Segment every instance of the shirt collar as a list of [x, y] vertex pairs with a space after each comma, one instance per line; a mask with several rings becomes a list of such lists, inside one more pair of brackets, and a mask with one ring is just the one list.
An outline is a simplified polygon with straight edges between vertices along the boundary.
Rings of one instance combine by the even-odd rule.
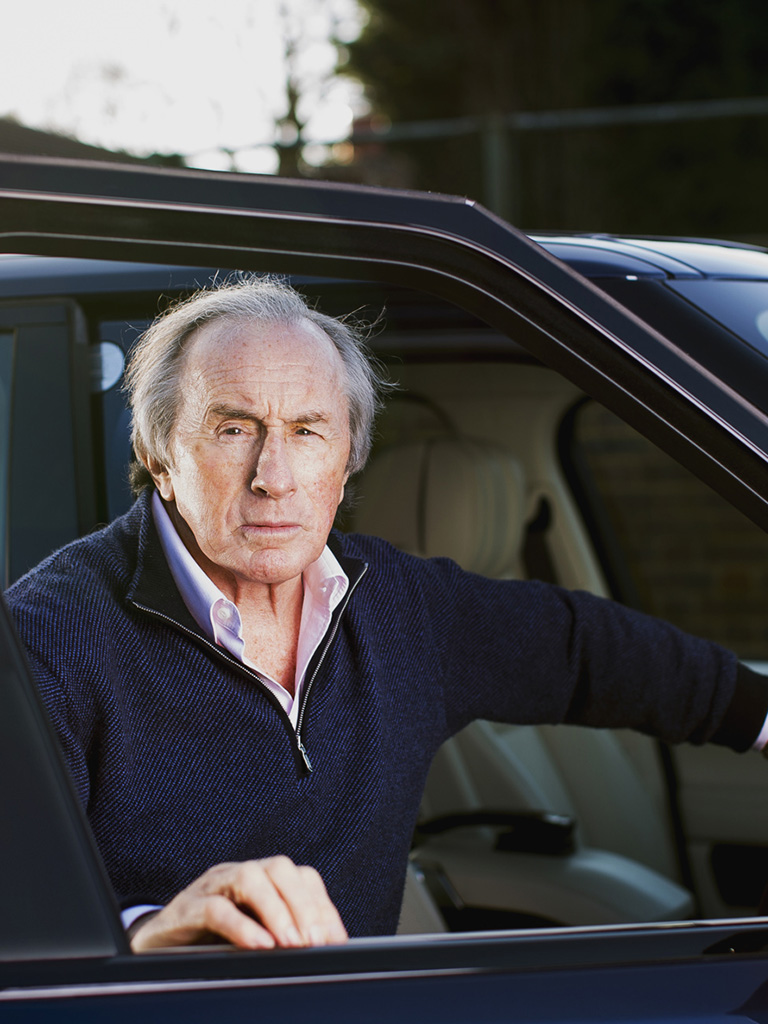
[[222, 592], [209, 578], [191, 555], [181, 539], [157, 491], [152, 495], [152, 512], [163, 550], [175, 582], [188, 609], [200, 628], [209, 636], [211, 635], [211, 610], [216, 601], [224, 598]]
[[349, 585], [349, 579], [330, 548], [326, 545], [317, 560], [309, 565], [304, 571], [303, 578], [305, 588], [310, 591], [313, 600], [319, 604], [329, 606], [330, 611], [333, 611], [346, 592]]
[[[161, 544], [173, 578], [188, 609], [199, 626], [207, 636], [212, 637], [211, 615], [213, 607], [219, 600], [231, 603], [200, 567], [182, 541], [158, 492], [154, 491], [152, 498], [152, 512]], [[314, 603], [327, 607], [331, 613], [344, 596], [349, 585], [349, 579], [330, 548], [326, 545], [319, 558], [304, 570], [303, 582]]]

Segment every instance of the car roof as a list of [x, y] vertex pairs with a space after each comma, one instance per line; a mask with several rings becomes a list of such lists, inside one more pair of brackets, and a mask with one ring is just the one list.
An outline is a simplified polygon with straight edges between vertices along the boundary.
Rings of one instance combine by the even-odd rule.
[[633, 279], [685, 279], [708, 278], [751, 280], [768, 280], [768, 250], [750, 244], [707, 239], [622, 237], [604, 234], [547, 233], [530, 236], [549, 252], [589, 278], [623, 277]]

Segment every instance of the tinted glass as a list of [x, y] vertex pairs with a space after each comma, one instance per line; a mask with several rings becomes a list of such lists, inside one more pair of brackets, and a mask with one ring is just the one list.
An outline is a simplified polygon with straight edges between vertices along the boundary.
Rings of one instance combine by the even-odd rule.
[[8, 580], [13, 581], [53, 551], [77, 536], [79, 526], [78, 507], [78, 472], [87, 480], [89, 450], [76, 429], [82, 404], [79, 391], [82, 379], [76, 368], [76, 352], [69, 318], [70, 308], [63, 302], [4, 308], [3, 312], [15, 329], [12, 402], [13, 432], [10, 441], [9, 533]]
[[[126, 397], [122, 390], [122, 375], [107, 387], [99, 389], [98, 401], [100, 406], [103, 451], [104, 455], [104, 486], [106, 497], [107, 518], [111, 520], [128, 510], [133, 500], [128, 479], [128, 469], [131, 458], [130, 427], [130, 414], [128, 410]], [[99, 338], [102, 343], [107, 342], [117, 346], [126, 355], [142, 331], [149, 327], [149, 319], [137, 322], [117, 321], [104, 321], [99, 326]]]
[[768, 355], [768, 282], [764, 281], [704, 280], [684, 280], [669, 282], [670, 287], [745, 340], [764, 355]]
[[620, 599], [670, 621], [688, 632], [718, 641], [746, 659], [768, 661], [768, 629], [765, 616], [765, 594], [768, 583], [768, 536], [718, 495], [627, 424], [595, 402], [589, 402], [577, 415], [574, 434], [577, 454], [593, 496], [594, 523]]
[[11, 388], [15, 332], [11, 331], [0, 331], [0, 568], [1, 578], [5, 583], [7, 572], [7, 519], [8, 497], [8, 474], [11, 428]]

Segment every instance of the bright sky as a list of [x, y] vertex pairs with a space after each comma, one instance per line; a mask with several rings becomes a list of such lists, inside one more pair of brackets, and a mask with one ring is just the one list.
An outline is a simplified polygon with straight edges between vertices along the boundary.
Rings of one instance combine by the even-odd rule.
[[188, 155], [190, 166], [224, 168], [231, 165], [221, 149], [236, 150], [237, 169], [270, 172], [277, 166], [273, 149], [252, 146], [275, 139], [274, 118], [285, 111], [286, 64], [284, 38], [286, 30], [298, 40], [300, 74], [308, 139], [341, 139], [350, 129], [353, 113], [363, 109], [359, 89], [343, 79], [328, 82], [338, 54], [327, 38], [333, 18], [338, 37], [349, 40], [358, 34], [363, 19], [355, 0], [112, 0], [24, 0], [7, 5], [2, 14], [3, 54], [0, 78], [0, 116], [12, 115], [25, 126], [63, 131], [91, 144], [143, 154], [153, 151]]

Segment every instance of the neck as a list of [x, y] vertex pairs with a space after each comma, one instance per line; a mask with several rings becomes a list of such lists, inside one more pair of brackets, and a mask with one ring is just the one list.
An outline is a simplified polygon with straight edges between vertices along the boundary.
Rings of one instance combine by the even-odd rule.
[[231, 598], [237, 605], [242, 625], [246, 657], [256, 666], [266, 672], [292, 695], [295, 691], [295, 676], [303, 603], [303, 585], [300, 577], [294, 581], [290, 581], [291, 588], [290, 593], [286, 593], [287, 584], [269, 588], [270, 592], [268, 604], [262, 600], [252, 601], [241, 592], [241, 597]]

